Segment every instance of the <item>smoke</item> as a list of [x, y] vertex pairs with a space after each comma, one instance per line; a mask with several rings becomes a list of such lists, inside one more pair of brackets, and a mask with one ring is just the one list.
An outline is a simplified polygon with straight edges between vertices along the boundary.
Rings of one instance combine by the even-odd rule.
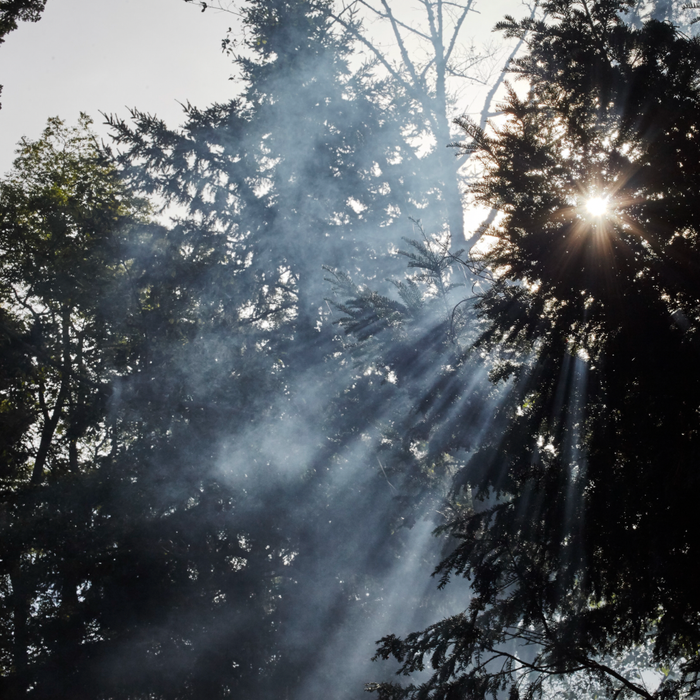
[[[436, 85], [411, 83], [407, 64], [392, 78], [368, 66], [350, 71], [352, 42], [327, 16], [310, 13], [306, 3], [250, 3], [268, 13], [253, 16], [258, 57], [238, 63], [247, 88], [242, 98], [204, 110], [188, 108], [184, 127], [173, 132], [149, 115], [134, 112], [132, 125], [112, 119], [120, 159], [133, 186], [167, 204], [161, 216], [176, 215], [138, 259], [154, 329], [168, 341], [113, 397], [113, 412], [128, 415], [151, 438], [123, 450], [150, 465], [137, 486], [160, 494], [141, 527], [145, 540], [160, 542], [157, 555], [134, 546], [140, 566], [154, 566], [164, 576], [172, 556], [180, 593], [164, 605], [167, 612], [153, 620], [139, 608], [131, 631], [102, 664], [117, 685], [124, 667], [131, 669], [127, 686], [137, 693], [164, 672], [172, 689], [187, 686], [191, 694], [261, 698], [356, 700], [367, 682], [390, 678], [396, 667], [371, 662], [377, 640], [389, 634], [404, 634], [466, 609], [470, 598], [466, 581], [439, 590], [432, 573], [452, 543], [434, 538], [455, 474], [484, 438], [499, 429], [499, 410], [508, 388], [494, 389], [482, 358], [465, 358], [466, 337], [478, 333], [464, 307], [452, 313], [470, 288], [449, 286], [465, 282], [464, 266], [450, 263], [443, 242], [462, 235], [458, 168], [445, 154], [451, 126]], [[353, 296], [360, 332], [349, 332], [343, 307]], [[348, 282], [344, 294], [334, 296], [323, 265]], [[136, 495], [128, 483], [115, 496], [115, 512]], [[154, 255], [172, 259], [176, 275], [149, 262]], [[158, 312], [171, 304], [178, 319], [171, 330]], [[460, 320], [465, 336], [454, 339], [455, 320]], [[162, 414], [150, 415], [147, 406], [164, 405]]]
[[[79, 489], [66, 479], [50, 512], [36, 508], [41, 537], [65, 524], [52, 571], [69, 572], [65, 589], [79, 594], [82, 630], [72, 686], [60, 675], [69, 665], [60, 651], [45, 668], [39, 698], [86, 688], [84, 697], [243, 698], [360, 700], [366, 682], [393, 679], [395, 663], [372, 663], [377, 641], [390, 634], [406, 635], [468, 608], [469, 583], [459, 577], [442, 590], [432, 573], [456, 543], [437, 531], [455, 502], [492, 494], [471, 494], [464, 467], [485, 443], [480, 467], [489, 470], [497, 487], [505, 469], [497, 455], [510, 390], [526, 399], [543, 368], [526, 367], [522, 379], [493, 385], [499, 357], [482, 357], [471, 345], [483, 330], [470, 299], [480, 280], [447, 247], [463, 247], [462, 172], [445, 147], [452, 137], [448, 111], [458, 111], [439, 75], [449, 67], [444, 43], [412, 23], [410, 52], [387, 50], [360, 26], [333, 14], [328, 3], [249, 1], [246, 19], [251, 44], [237, 66], [244, 87], [241, 98], [203, 110], [187, 107], [183, 128], [174, 131], [147, 114], [134, 112], [131, 124], [111, 118], [120, 162], [131, 185], [161, 207], [156, 223], [136, 223], [124, 237], [120, 271], [103, 314], [111, 314], [111, 361], [103, 442]], [[567, 529], [575, 528], [586, 456], [581, 449], [587, 376], [581, 358], [566, 358], [552, 420], [565, 416], [566, 461], [578, 465], [566, 483]], [[49, 579], [31, 600], [49, 632], [70, 618], [68, 595]], [[501, 81], [487, 71], [478, 73], [487, 101], [475, 111], [484, 127]], [[470, 3], [449, 6], [456, 47], [464, 40], [459, 22]], [[522, 497], [520, 519], [532, 519], [541, 496]], [[477, 59], [472, 48], [456, 54], [460, 71]], [[491, 68], [519, 49], [487, 52]], [[52, 640], [35, 644], [37, 657], [53, 653]], [[84, 547], [84, 562], [64, 555]], [[33, 550], [26, 557], [49, 561], [51, 557]]]
[[[284, 690], [277, 688], [280, 697], [299, 698], [317, 697], [358, 698], [366, 682], [389, 677], [393, 666], [371, 664], [376, 642], [388, 634], [406, 634], [468, 607], [469, 597], [467, 585], [454, 585], [441, 592], [431, 575], [441, 558], [441, 549], [432, 532], [438, 523], [429, 508], [416, 522], [405, 522], [400, 500], [405, 493], [399, 480], [389, 476], [378, 457], [382, 436], [377, 427], [396, 414], [396, 392], [369, 408], [360, 424], [363, 432], [327, 449], [326, 414], [334, 408], [327, 398], [334, 393], [328, 381], [318, 381], [311, 375], [297, 380], [289, 390], [291, 400], [280, 399], [274, 423], [256, 423], [220, 449], [219, 478], [236, 489], [245, 489], [246, 508], [256, 509], [258, 516], [283, 531], [289, 548], [282, 556], [284, 576], [294, 584], [283, 586], [277, 604], [281, 613], [278, 641], [280, 654], [295, 661], [295, 682]], [[336, 378], [338, 392], [346, 388], [347, 375]], [[249, 543], [251, 547], [268, 547], [261, 542]], [[484, 379], [480, 373], [475, 373], [475, 383]]]

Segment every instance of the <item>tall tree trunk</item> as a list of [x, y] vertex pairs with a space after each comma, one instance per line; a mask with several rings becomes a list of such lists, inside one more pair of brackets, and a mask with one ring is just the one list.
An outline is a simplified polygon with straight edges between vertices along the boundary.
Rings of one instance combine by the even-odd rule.
[[44, 411], [44, 421], [39, 448], [37, 452], [30, 483], [36, 485], [40, 484], [43, 480], [45, 466], [53, 438], [65, 403], [69, 393], [71, 373], [70, 330], [70, 310], [67, 306], [62, 309], [62, 350], [63, 358], [61, 372], [61, 383], [52, 414], [48, 416], [48, 410]]
[[29, 639], [28, 626], [30, 603], [25, 586], [25, 576], [21, 568], [20, 555], [17, 555], [10, 569], [10, 578], [12, 589], [12, 615], [13, 625], [12, 656], [15, 673], [11, 689], [11, 697], [21, 698], [25, 696], [27, 691], [28, 671], [28, 657]]

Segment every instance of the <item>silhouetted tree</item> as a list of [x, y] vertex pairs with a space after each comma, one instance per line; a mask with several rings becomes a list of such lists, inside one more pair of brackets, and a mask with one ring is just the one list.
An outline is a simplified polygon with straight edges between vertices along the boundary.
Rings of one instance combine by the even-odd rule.
[[[332, 19], [328, 3], [250, 2], [243, 7], [246, 47], [238, 65], [247, 87], [239, 100], [202, 110], [189, 109], [186, 126], [175, 132], [149, 116], [135, 113], [135, 126], [114, 120], [124, 171], [141, 191], [155, 194], [176, 205], [182, 226], [241, 263], [231, 280], [210, 280], [217, 300], [224, 282], [231, 288], [236, 309], [231, 317], [257, 335], [245, 347], [263, 347], [259, 362], [278, 380], [278, 393], [270, 398], [269, 411], [254, 412], [225, 427], [213, 420], [210, 440], [229, 446], [221, 461], [235, 490], [250, 494], [249, 521], [243, 515], [238, 528], [262, 564], [249, 572], [259, 575], [257, 593], [269, 601], [268, 611], [250, 610], [254, 640], [258, 630], [275, 631], [274, 641], [252, 645], [249, 629], [228, 636], [231, 647], [249, 645], [251, 663], [236, 672], [248, 681], [247, 695], [301, 697], [310, 693], [355, 697], [363, 691], [355, 669], [340, 662], [362, 635], [369, 635], [369, 646], [381, 633], [371, 631], [392, 609], [394, 593], [385, 588], [385, 579], [408, 555], [403, 545], [413, 534], [400, 528], [405, 509], [370, 451], [379, 434], [375, 426], [386, 413], [393, 387], [377, 375], [363, 377], [337, 350], [327, 307], [320, 313], [325, 290], [321, 265], [361, 268], [362, 274], [374, 279], [396, 262], [384, 252], [409, 213], [416, 216], [438, 195], [428, 189], [419, 158], [404, 149], [403, 128], [417, 118], [411, 111], [403, 115], [402, 97], [364, 70], [350, 72], [351, 40]], [[286, 566], [267, 576], [276, 567], [263, 565], [269, 543], [261, 533], [278, 527], [286, 539]], [[258, 489], [276, 502], [267, 509], [253, 507]], [[232, 591], [228, 600], [240, 610], [247, 606], [247, 598]], [[184, 362], [176, 374], [189, 375], [198, 362]], [[182, 457], [196, 453], [183, 440]], [[244, 342], [229, 328], [231, 345]], [[237, 513], [246, 513], [246, 498], [240, 498]], [[415, 592], [418, 609], [423, 590]], [[340, 676], [348, 680], [338, 689]]]
[[[393, 636], [382, 639], [377, 656], [399, 660], [403, 674], [430, 671], [413, 685], [374, 684], [380, 698], [535, 697], [548, 688], [549, 678], [586, 674], [613, 697], [680, 698], [698, 693], [699, 608], [687, 567], [700, 550], [694, 511], [700, 492], [697, 469], [698, 353], [698, 218], [695, 200], [700, 178], [698, 140], [700, 45], [654, 19], [635, 29], [624, 23], [621, 13], [633, 3], [619, 0], [560, 0], [544, 3], [547, 20], [504, 21], [498, 26], [511, 36], [524, 38], [530, 50], [512, 68], [528, 82], [524, 98], [512, 90], [505, 105], [506, 123], [487, 132], [465, 119], [460, 122], [485, 169], [484, 178], [472, 188], [478, 200], [500, 211], [489, 244], [464, 264], [473, 272], [491, 276], [487, 290], [475, 296], [475, 339], [462, 345], [472, 361], [450, 366], [460, 373], [463, 392], [471, 386], [480, 361], [496, 383], [505, 383], [506, 400], [494, 406], [489, 429], [456, 475], [443, 529], [456, 542], [436, 572], [444, 585], [455, 575], [470, 578], [472, 591], [467, 610], [403, 639]], [[623, 656], [651, 645], [653, 662], [677, 669], [651, 690]], [[425, 426], [425, 435], [461, 433], [465, 416], [456, 410]]]
[[2, 510], [3, 514], [3, 681], [8, 697], [21, 696], [36, 683], [35, 668], [75, 653], [91, 622], [82, 618], [76, 608], [81, 587], [86, 585], [85, 560], [78, 556], [88, 535], [91, 505], [75, 495], [81, 491], [79, 475], [92, 470], [104, 459], [110, 437], [106, 419], [109, 390], [109, 366], [116, 340], [108, 312], [119, 271], [122, 226], [139, 218], [140, 202], [127, 196], [114, 169], [100, 155], [94, 139], [87, 131], [89, 120], [84, 116], [79, 127], [69, 130], [57, 119], [51, 120], [41, 140], [22, 142], [16, 165], [0, 189], [0, 226], [2, 266], [0, 281], [3, 308], [4, 378], [2, 411], [3, 421]]
[[287, 538], [269, 514], [275, 489], [251, 502], [220, 479], [221, 435], [235, 436], [237, 428], [265, 415], [276, 378], [252, 323], [240, 321], [236, 274], [244, 265], [226, 254], [226, 247], [184, 225], [168, 228], [149, 222], [147, 207], [121, 180], [115, 168], [97, 144], [85, 118], [72, 130], [54, 118], [39, 141], [23, 141], [15, 166], [0, 190], [2, 329], [2, 521], [0, 612], [3, 697], [58, 697], [93, 698], [255, 696], [275, 655], [275, 587], [288, 555]]
[[17, 29], [18, 22], [24, 21], [37, 22], [45, 8], [46, 0], [3, 0], [0, 3], [0, 43], [4, 42], [4, 37], [10, 32]]

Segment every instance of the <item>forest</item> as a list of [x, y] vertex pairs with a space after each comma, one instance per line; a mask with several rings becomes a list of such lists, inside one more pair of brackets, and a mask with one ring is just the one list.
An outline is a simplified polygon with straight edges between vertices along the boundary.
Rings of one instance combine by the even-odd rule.
[[[101, 141], [86, 114], [74, 125], [52, 117], [41, 135], [21, 140], [13, 168], [0, 181], [0, 698], [47, 700], [421, 700], [680, 699], [700, 697], [700, 599], [692, 570], [700, 551], [700, 302], [700, 4], [664, 0], [515, 0], [494, 27], [494, 44], [477, 45], [469, 33], [475, 0], [186, 0], [193, 13], [221, 12], [223, 52], [231, 59], [235, 97], [203, 108], [185, 105], [181, 125], [173, 129], [153, 114], [105, 115], [112, 138]], [[40, 19], [46, 0], [0, 0], [0, 38]]]

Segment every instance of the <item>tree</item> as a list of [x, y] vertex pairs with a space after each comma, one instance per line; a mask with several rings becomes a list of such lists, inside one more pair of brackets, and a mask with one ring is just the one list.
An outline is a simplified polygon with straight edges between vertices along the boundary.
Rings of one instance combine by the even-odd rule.
[[[360, 695], [365, 677], [343, 662], [363, 632], [367, 651], [382, 632], [371, 631], [395, 605], [387, 583], [408, 557], [406, 545], [415, 534], [401, 524], [416, 515], [415, 499], [398, 500], [370, 448], [380, 439], [376, 427], [386, 416], [393, 387], [376, 374], [362, 376], [338, 351], [323, 299], [322, 263], [360, 269], [369, 279], [385, 273], [395, 259], [383, 254], [397, 231], [409, 225], [403, 215], [418, 216], [437, 195], [421, 171], [422, 161], [405, 148], [404, 127], [422, 119], [411, 112], [402, 115], [403, 96], [362, 70], [350, 72], [351, 40], [333, 19], [327, 2], [253, 2], [242, 8], [247, 44], [238, 65], [247, 86], [241, 99], [204, 110], [188, 109], [186, 125], [175, 132], [149, 116], [135, 113], [135, 125], [114, 120], [125, 173], [137, 187], [177, 205], [178, 225], [240, 263], [231, 278], [210, 279], [209, 294], [218, 299], [222, 289], [231, 290], [231, 324], [249, 329], [240, 342], [248, 348], [265, 347], [259, 357], [278, 384], [276, 392], [253, 386], [263, 406], [226, 426], [213, 421], [209, 441], [225, 443], [227, 475], [237, 494], [238, 523], [257, 565], [242, 572], [268, 607], [248, 609], [252, 628], [270, 633], [261, 644], [245, 644], [250, 653], [236, 674], [248, 696]], [[183, 351], [169, 368], [191, 392], [202, 392]], [[282, 551], [284, 539], [288, 565], [265, 564], [268, 553]], [[226, 599], [243, 611], [244, 595]], [[266, 530], [284, 534], [271, 546]], [[183, 440], [182, 460], [195, 451]], [[220, 343], [238, 344], [236, 331]], [[357, 541], [373, 542], [371, 549], [357, 547]], [[221, 395], [234, 388], [226, 379]], [[265, 508], [252, 505], [264, 497]]]
[[[455, 575], [471, 579], [472, 595], [467, 610], [403, 639], [391, 635], [381, 642], [377, 656], [398, 659], [405, 674], [434, 669], [416, 685], [375, 684], [380, 698], [484, 698], [504, 691], [512, 698], [539, 696], [550, 678], [581, 673], [599, 681], [612, 697], [687, 697], [698, 692], [699, 611], [686, 567], [700, 549], [693, 508], [698, 498], [696, 417], [698, 409], [697, 343], [699, 236], [695, 194], [699, 185], [697, 124], [700, 46], [665, 23], [651, 20], [636, 29], [624, 23], [622, 12], [633, 4], [616, 0], [559, 0], [545, 3], [546, 21], [507, 19], [498, 26], [509, 35], [524, 38], [530, 51], [514, 63], [514, 72], [527, 81], [527, 95], [521, 98], [512, 88], [505, 108], [507, 123], [488, 132], [463, 119], [460, 123], [471, 141], [462, 146], [479, 154], [486, 176], [472, 188], [478, 200], [500, 211], [490, 244], [466, 263], [474, 272], [491, 275], [490, 287], [475, 298], [477, 339], [465, 343], [459, 368], [465, 388], [485, 355], [492, 380], [508, 387], [507, 400], [494, 406], [490, 430], [455, 477], [444, 530], [454, 543], [437, 571], [444, 586]], [[652, 643], [654, 663], [679, 668], [652, 691], [634, 674], [624, 674], [616, 658]], [[447, 411], [425, 431], [459, 440], [464, 414]]]
[[[503, 80], [503, 74], [498, 75], [496, 66], [506, 65], [520, 50], [521, 41], [514, 46], [507, 59], [502, 60], [502, 47], [479, 50], [464, 36], [470, 25], [469, 15], [477, 10], [473, 2], [448, 3], [420, 1], [392, 5], [389, 1], [378, 2], [355, 0], [349, 2], [328, 2], [299, 5], [299, 9], [325, 12], [331, 21], [327, 27], [342, 41], [349, 56], [364, 63], [357, 76], [362, 78], [354, 94], [365, 94], [387, 118], [386, 123], [390, 127], [373, 146], [377, 154], [391, 142], [390, 159], [403, 176], [399, 182], [389, 177], [395, 195], [392, 203], [397, 223], [410, 217], [421, 218], [424, 229], [433, 232], [449, 232], [455, 241], [464, 236], [462, 189], [469, 176], [465, 168], [465, 159], [458, 160], [446, 147], [454, 137], [453, 116], [459, 112], [458, 99], [474, 85], [489, 86], [481, 110], [480, 119], [484, 124], [493, 111], [493, 100]], [[253, 27], [252, 14], [230, 2], [197, 3], [193, 0], [184, 0], [201, 6], [202, 11], [213, 9], [236, 16], [244, 26]], [[241, 44], [230, 28], [222, 47], [243, 66], [242, 78], [248, 82], [250, 64], [240, 57]], [[268, 37], [256, 36], [254, 29], [244, 44], [256, 50], [271, 46]], [[378, 159], [375, 165], [388, 175], [388, 164]], [[532, 17], [536, 14], [538, 5], [537, 1], [527, 5]], [[412, 210], [409, 201], [418, 205], [418, 211]], [[412, 180], [403, 184], [409, 172]]]
[[0, 43], [2, 43], [6, 34], [16, 29], [19, 21], [23, 21], [38, 22], [46, 4], [46, 0], [3, 0], [0, 4]]
[[90, 625], [76, 611], [80, 588], [85, 585], [82, 566], [69, 555], [82, 539], [77, 534], [90, 516], [90, 506], [80, 498], [79, 475], [93, 470], [103, 460], [110, 437], [106, 420], [109, 392], [108, 368], [114, 336], [108, 317], [118, 271], [122, 226], [140, 216], [141, 204], [126, 196], [114, 169], [101, 157], [94, 137], [88, 131], [89, 119], [83, 115], [79, 126], [69, 130], [59, 119], [51, 119], [40, 141], [23, 141], [15, 167], [0, 189], [0, 229], [2, 268], [0, 282], [3, 322], [3, 343], [7, 351], [3, 387], [2, 559], [3, 693], [18, 698], [31, 686], [32, 669], [53, 655], [57, 661], [74, 653]]
[[[3, 370], [1, 376], [2, 465], [0, 578], [1, 684], [3, 697], [138, 697], [220, 697], [239, 692], [253, 698], [275, 656], [274, 586], [289, 549], [275, 519], [259, 515], [269, 504], [263, 496], [251, 505], [219, 477], [220, 435], [235, 436], [237, 427], [264, 413], [275, 374], [251, 322], [238, 322], [242, 301], [236, 294], [238, 261], [229, 257], [214, 233], [206, 238], [187, 226], [164, 227], [150, 221], [148, 206], [130, 190], [89, 130], [86, 116], [74, 129], [53, 118], [39, 141], [23, 141], [15, 167], [0, 188], [0, 230]], [[252, 631], [246, 623], [250, 615], [259, 623]]]

